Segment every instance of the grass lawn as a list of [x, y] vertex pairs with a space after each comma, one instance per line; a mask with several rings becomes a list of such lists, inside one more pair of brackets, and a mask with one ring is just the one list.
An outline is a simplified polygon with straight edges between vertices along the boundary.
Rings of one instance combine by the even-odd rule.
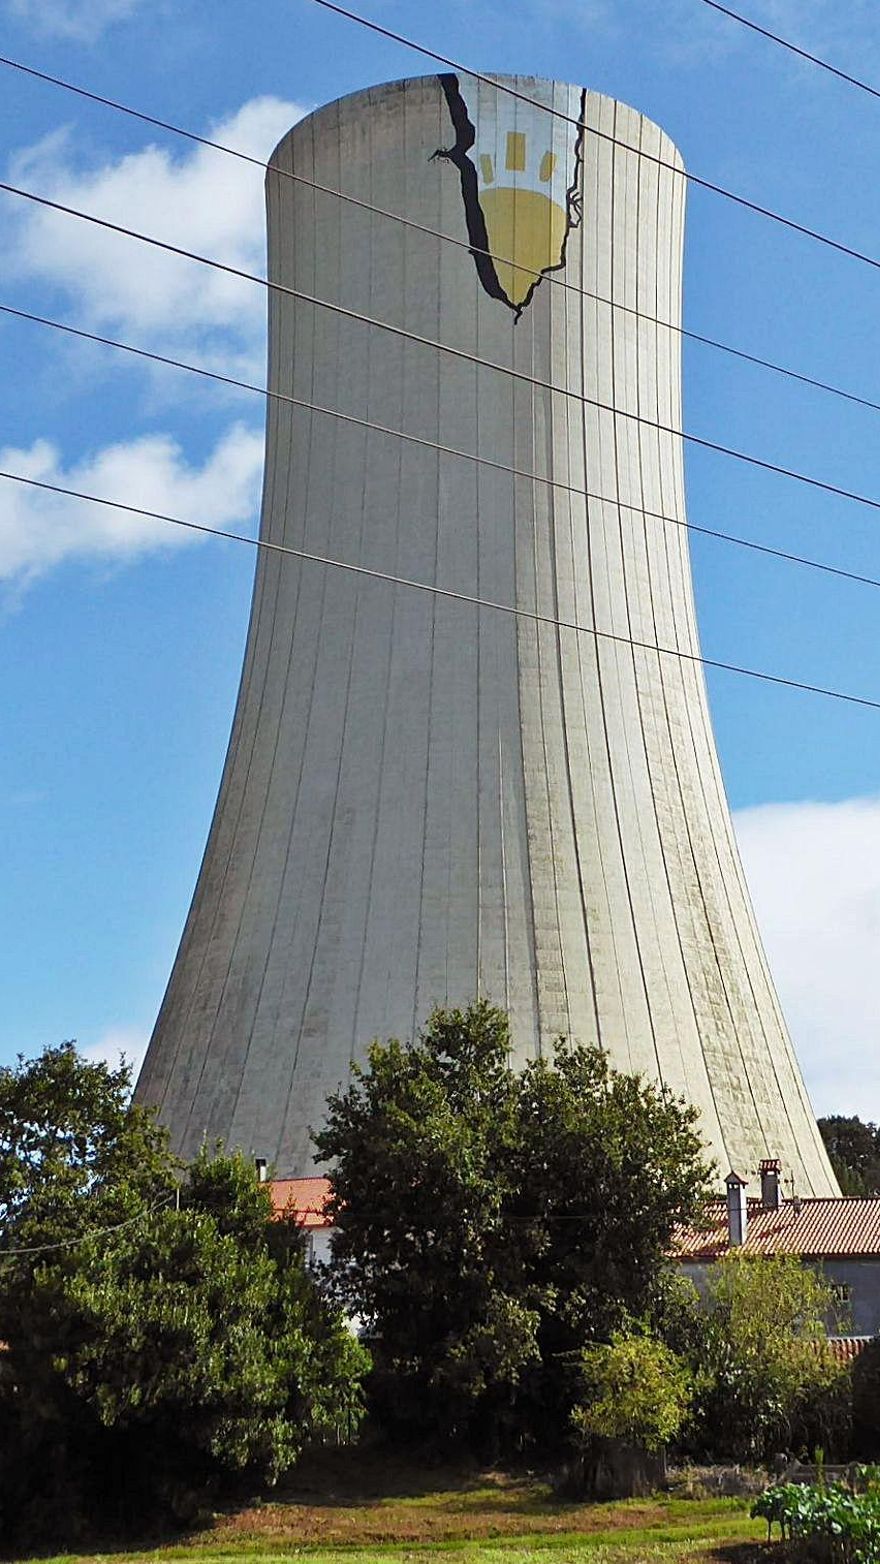
[[589, 1504], [556, 1499], [549, 1485], [533, 1477], [499, 1473], [465, 1474], [447, 1469], [418, 1469], [354, 1450], [333, 1452], [299, 1472], [269, 1501], [217, 1514], [208, 1527], [165, 1544], [62, 1556], [65, 1564], [86, 1564], [106, 1560], [116, 1564], [231, 1564], [246, 1558], [268, 1564], [416, 1564], [524, 1564], [684, 1564], [750, 1564], [762, 1553], [763, 1523], [750, 1520], [747, 1500], [723, 1498], [686, 1499], [665, 1495], [619, 1503]]

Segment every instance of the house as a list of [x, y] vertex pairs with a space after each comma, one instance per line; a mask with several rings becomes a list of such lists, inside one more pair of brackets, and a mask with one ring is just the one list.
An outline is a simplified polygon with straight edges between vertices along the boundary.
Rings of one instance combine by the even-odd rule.
[[294, 1222], [306, 1234], [306, 1255], [309, 1264], [320, 1264], [329, 1260], [332, 1223], [325, 1209], [331, 1192], [329, 1181], [324, 1176], [268, 1180], [276, 1219]]
[[733, 1171], [726, 1178], [726, 1197], [712, 1202], [702, 1224], [680, 1226], [673, 1234], [672, 1255], [702, 1291], [710, 1267], [735, 1247], [747, 1255], [795, 1255], [807, 1264], [821, 1267], [844, 1311], [853, 1338], [867, 1338], [880, 1334], [880, 1197], [782, 1198], [779, 1161], [770, 1158], [760, 1165], [761, 1198], [746, 1198], [746, 1181]]
[[[848, 1335], [838, 1337], [840, 1355], [853, 1355], [860, 1341], [880, 1334], [880, 1197], [783, 1198], [780, 1162], [769, 1158], [760, 1165], [761, 1198], [746, 1198], [746, 1181], [733, 1172], [728, 1175], [726, 1197], [710, 1202], [702, 1224], [678, 1226], [674, 1231], [670, 1255], [702, 1291], [710, 1267], [734, 1247], [752, 1255], [794, 1255], [810, 1265], [821, 1266], [836, 1295], [848, 1324]], [[276, 1217], [294, 1221], [306, 1232], [309, 1260], [314, 1264], [329, 1260], [332, 1223], [326, 1209], [330, 1194], [329, 1179], [320, 1176], [269, 1181]]]

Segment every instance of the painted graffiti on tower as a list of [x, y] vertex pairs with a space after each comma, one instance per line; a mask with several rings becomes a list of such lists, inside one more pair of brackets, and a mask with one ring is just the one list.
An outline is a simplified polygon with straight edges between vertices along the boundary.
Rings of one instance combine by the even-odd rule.
[[439, 78], [448, 106], [456, 139], [451, 147], [438, 149], [434, 157], [452, 162], [459, 171], [468, 234], [479, 279], [486, 292], [509, 307], [518, 319], [544, 275], [564, 266], [567, 238], [581, 218], [580, 178], [586, 91], [581, 92], [579, 122], [548, 113], [545, 108], [474, 83], [473, 104], [466, 103], [457, 75], [444, 73]]

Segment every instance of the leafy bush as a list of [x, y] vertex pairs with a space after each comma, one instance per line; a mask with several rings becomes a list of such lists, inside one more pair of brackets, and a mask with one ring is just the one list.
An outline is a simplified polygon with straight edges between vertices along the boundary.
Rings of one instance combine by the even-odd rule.
[[696, 1448], [719, 1457], [750, 1461], [765, 1459], [778, 1449], [823, 1447], [840, 1450], [847, 1444], [849, 1419], [848, 1370], [831, 1356], [824, 1323], [832, 1304], [831, 1290], [822, 1275], [789, 1256], [766, 1258], [734, 1251], [712, 1268], [708, 1283], [707, 1318], [697, 1355], [698, 1407], [692, 1437]]
[[615, 1333], [609, 1345], [595, 1345], [585, 1349], [582, 1356], [586, 1398], [572, 1412], [572, 1423], [580, 1438], [619, 1439], [656, 1452], [676, 1437], [689, 1408], [693, 1385], [688, 1367], [663, 1343], [645, 1334]]
[[0, 1076], [0, 1320], [0, 1531], [6, 1548], [71, 1541], [98, 1525], [124, 1532], [144, 1522], [189, 1521], [220, 1482], [270, 1483], [294, 1461], [307, 1440], [341, 1424], [356, 1427], [366, 1356], [305, 1266], [301, 1234], [273, 1218], [270, 1194], [241, 1157], [201, 1155], [178, 1191], [175, 1165], [150, 1114], [126, 1107], [128, 1074], [86, 1064], [68, 1046]]
[[855, 1493], [843, 1484], [816, 1485], [780, 1484], [767, 1489], [752, 1505], [752, 1516], [767, 1519], [769, 1541], [774, 1523], [778, 1525], [782, 1538], [809, 1544], [811, 1556], [823, 1564], [875, 1564], [880, 1558], [880, 1490], [875, 1481], [870, 1481], [865, 1492]]
[[599, 1500], [643, 1495], [654, 1491], [664, 1476], [666, 1445], [675, 1438], [688, 1411], [692, 1388], [691, 1374], [685, 1362], [644, 1327], [613, 1333], [609, 1345], [591, 1344], [581, 1354], [582, 1391], [570, 1418], [577, 1457], [568, 1464], [564, 1487], [569, 1492]]
[[340, 1299], [376, 1336], [370, 1406], [387, 1434], [465, 1443], [487, 1457], [528, 1446], [556, 1454], [567, 1445], [570, 1413], [579, 1396], [581, 1351], [591, 1341], [606, 1341], [631, 1318], [648, 1317], [665, 1267], [673, 1225], [696, 1215], [708, 1181], [695, 1111], [657, 1085], [613, 1070], [602, 1050], [559, 1041], [550, 1056], [513, 1070], [507, 1017], [481, 1001], [464, 1010], [437, 1010], [415, 1043], [376, 1042], [344, 1091], [330, 1098], [325, 1128], [315, 1136], [319, 1160], [331, 1163], [334, 1281]]

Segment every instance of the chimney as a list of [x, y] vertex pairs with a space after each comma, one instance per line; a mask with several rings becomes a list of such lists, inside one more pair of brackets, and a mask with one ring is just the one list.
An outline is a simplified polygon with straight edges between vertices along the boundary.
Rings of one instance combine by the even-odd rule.
[[260, 1184], [265, 1183], [267, 1179], [267, 1159], [258, 1156], [254, 1161], [257, 1179]]
[[778, 1210], [780, 1205], [780, 1182], [781, 1164], [779, 1158], [763, 1159], [759, 1165], [759, 1170], [761, 1182], [761, 1199], [763, 1207], [773, 1210]]
[[746, 1240], [748, 1221], [746, 1193], [747, 1183], [732, 1169], [725, 1179], [728, 1226], [728, 1239], [730, 1247], [740, 1246]]

